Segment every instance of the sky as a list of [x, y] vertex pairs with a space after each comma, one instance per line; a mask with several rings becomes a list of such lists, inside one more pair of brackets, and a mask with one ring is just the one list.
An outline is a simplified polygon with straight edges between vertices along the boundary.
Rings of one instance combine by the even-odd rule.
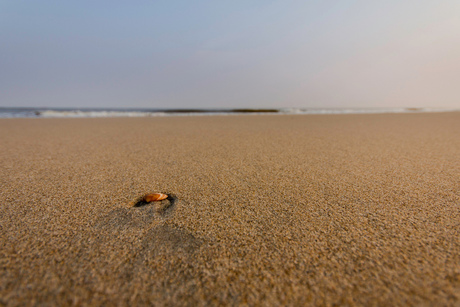
[[460, 0], [318, 1], [272, 1], [244, 0], [220, 1], [188, 0], [124, 1], [0, 0], [0, 107], [99, 107], [122, 108], [338, 108], [363, 107], [368, 108], [419, 107], [460, 108]]

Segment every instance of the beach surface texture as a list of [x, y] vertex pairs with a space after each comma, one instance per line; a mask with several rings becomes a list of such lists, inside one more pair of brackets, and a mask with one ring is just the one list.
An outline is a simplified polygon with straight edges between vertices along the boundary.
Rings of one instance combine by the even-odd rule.
[[[145, 118], [65, 119], [0, 119], [0, 305], [116, 305], [133, 306], [146, 304], [178, 306], [221, 305], [347, 305], [382, 306], [415, 305], [458, 306], [460, 302], [460, 112], [445, 113], [342, 115], [297, 115], [195, 116]], [[133, 204], [142, 194], [155, 192], [168, 194], [168, 199], [158, 202]]]

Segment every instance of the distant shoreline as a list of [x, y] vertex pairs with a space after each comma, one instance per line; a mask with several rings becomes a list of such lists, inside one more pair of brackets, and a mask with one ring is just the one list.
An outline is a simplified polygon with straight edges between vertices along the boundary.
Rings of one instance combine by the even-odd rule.
[[397, 113], [455, 112], [459, 112], [460, 108], [405, 108], [278, 108], [245, 108], [223, 109], [157, 109], [135, 108], [128, 109], [106, 108], [48, 108], [44, 107], [36, 108], [28, 108], [0, 107], [0, 118], [44, 118], [107, 117], [144, 117], [167, 116], [225, 115], [284, 114], [284, 115], [307, 114], [364, 114]]

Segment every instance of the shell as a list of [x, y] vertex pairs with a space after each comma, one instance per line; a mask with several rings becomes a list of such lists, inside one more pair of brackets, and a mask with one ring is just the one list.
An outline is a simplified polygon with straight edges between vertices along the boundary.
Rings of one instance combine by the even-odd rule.
[[165, 199], [169, 197], [168, 196], [167, 194], [157, 193], [151, 193], [153, 194], [148, 194], [144, 196], [144, 201], [147, 202], [160, 201]]

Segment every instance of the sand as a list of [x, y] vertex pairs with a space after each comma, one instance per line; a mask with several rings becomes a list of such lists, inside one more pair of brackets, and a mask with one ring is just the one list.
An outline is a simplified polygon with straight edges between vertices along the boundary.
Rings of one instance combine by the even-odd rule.
[[[366, 305], [437, 305], [460, 305], [460, 112], [423, 114], [194, 116], [190, 117], [79, 119], [0, 119], [0, 126], [0, 305], [171, 305]], [[129, 207], [128, 203], [147, 192], [169, 193], [172, 197], [161, 204]]]

